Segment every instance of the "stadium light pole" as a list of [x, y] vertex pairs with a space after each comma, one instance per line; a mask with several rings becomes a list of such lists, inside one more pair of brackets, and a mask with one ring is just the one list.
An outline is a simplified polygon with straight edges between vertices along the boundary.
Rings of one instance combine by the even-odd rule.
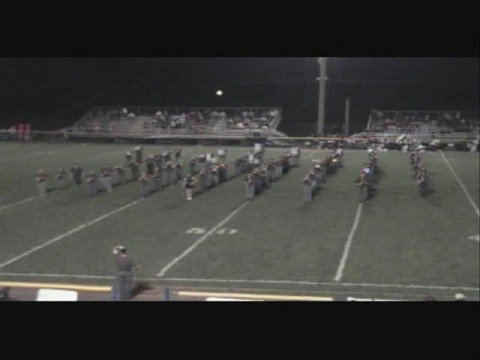
[[319, 80], [319, 94], [318, 115], [317, 132], [317, 136], [324, 136], [325, 114], [325, 96], [327, 75], [327, 58], [323, 57], [324, 58], [318, 58], [318, 61], [320, 69], [320, 77], [316, 79]]
[[350, 98], [348, 97], [346, 98], [345, 109], [345, 115], [344, 132], [344, 136], [346, 136], [346, 138], [349, 134], [349, 129], [350, 111]]

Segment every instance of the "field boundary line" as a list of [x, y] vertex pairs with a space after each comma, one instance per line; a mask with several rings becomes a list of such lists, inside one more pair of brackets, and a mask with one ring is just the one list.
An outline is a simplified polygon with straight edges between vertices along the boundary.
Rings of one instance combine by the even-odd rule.
[[343, 275], [343, 270], [344, 270], [350, 249], [351, 245], [353, 241], [353, 237], [355, 233], [358, 226], [361, 214], [363, 207], [363, 203], [360, 203], [357, 208], [357, 210], [353, 226], [348, 236], [347, 242], [346, 243], [344, 249], [334, 280], [336, 282], [340, 281]]
[[34, 247], [27, 251], [0, 264], [0, 269], [17, 261], [35, 252], [40, 250], [73, 234], [87, 227], [95, 224], [113, 215], [139, 203], [144, 198], [141, 198], [121, 207], [116, 209], [93, 220], [79, 226], [44, 243], [40, 245]]
[[156, 276], [160, 277], [164, 276], [167, 271], [181, 260], [191, 252], [199, 245], [203, 242], [212, 234], [219, 228], [229, 221], [234, 216], [246, 206], [250, 202], [246, 201], [238, 207], [224, 219], [197, 240], [189, 247], [178, 256], [168, 263]]
[[424, 289], [453, 290], [480, 291], [480, 288], [470, 287], [457, 287], [433, 285], [420, 285], [410, 284], [404, 285], [400, 284], [364, 283], [353, 283], [331, 282], [302, 281], [290, 280], [271, 280], [249, 279], [226, 279], [204, 278], [161, 278], [162, 281], [183, 282], [193, 282], [206, 283], [210, 282], [227, 283], [245, 283], [276, 284], [305, 285], [339, 286], [350, 287], [359, 287], [400, 288]]
[[105, 286], [86, 285], [66, 284], [44, 283], [22, 282], [0, 282], [0, 287], [28, 288], [39, 289], [47, 289], [70, 290], [79, 291], [102, 292], [107, 292], [111, 291], [111, 287]]
[[474, 201], [471, 197], [467, 189], [460, 178], [456, 173], [451, 165], [447, 159], [442, 152], [441, 155], [443, 159], [452, 173], [456, 179], [461, 188], [464, 192], [467, 198], [474, 209], [478, 217], [480, 217], [480, 211], [478, 207]]
[[[286, 280], [245, 279], [232, 279], [210, 278], [180, 278], [135, 277], [136, 280], [143, 281], [187, 282], [198, 283], [235, 283], [258, 284], [283, 284], [313, 286], [355, 287], [374, 288], [426, 289], [437, 290], [455, 290], [474, 291], [479, 292], [480, 288], [460, 286], [423, 285], [413, 284], [393, 284], [371, 283], [326, 282], [318, 281]], [[0, 276], [46, 277], [57, 277], [83, 279], [115, 279], [114, 276], [87, 275], [75, 274], [52, 274], [30, 273], [20, 273], [8, 272], [4, 273], [0, 272]]]
[[216, 292], [194, 291], [178, 291], [178, 296], [197, 297], [214, 297], [227, 298], [242, 299], [257, 300], [298, 301], [333, 301], [333, 297], [317, 296], [313, 296], [287, 295], [265, 294], [234, 293], [230, 292]]

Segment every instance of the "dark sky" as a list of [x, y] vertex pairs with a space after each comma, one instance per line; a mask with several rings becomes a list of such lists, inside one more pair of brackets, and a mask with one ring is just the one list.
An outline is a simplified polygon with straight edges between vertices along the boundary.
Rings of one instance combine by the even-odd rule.
[[[284, 119], [283, 128], [288, 129], [292, 124], [314, 122], [317, 116], [318, 84], [315, 79], [318, 75], [317, 58], [291, 58], [0, 58], [0, 127], [5, 127], [14, 122], [24, 119], [32, 122], [35, 128], [56, 128], [70, 124], [91, 106], [98, 104], [125, 105], [242, 106], [277, 106], [283, 108]], [[372, 108], [383, 109], [479, 110], [479, 58], [329, 58], [326, 106], [326, 121], [330, 124], [343, 122], [345, 97], [351, 96], [351, 113], [352, 123], [362, 129]], [[226, 95], [220, 98], [213, 93], [221, 87]]]

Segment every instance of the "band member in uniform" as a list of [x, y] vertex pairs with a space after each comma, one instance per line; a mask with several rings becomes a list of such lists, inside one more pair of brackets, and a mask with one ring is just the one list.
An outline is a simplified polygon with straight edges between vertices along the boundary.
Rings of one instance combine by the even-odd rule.
[[182, 150], [183, 149], [175, 149], [174, 152], [176, 162], [178, 162], [181, 156]]
[[276, 179], [275, 173], [276, 169], [275, 165], [273, 162], [268, 164], [266, 169], [267, 171], [267, 175], [268, 181], [269, 183], [273, 183]]
[[97, 195], [97, 175], [93, 172], [89, 172], [86, 178], [86, 181], [89, 187], [89, 192], [91, 196], [93, 196]]
[[47, 195], [47, 182], [48, 176], [43, 169], [41, 169], [37, 171], [36, 177], [36, 181], [39, 193], [39, 196], [43, 197]]
[[192, 200], [193, 196], [193, 191], [195, 186], [196, 180], [191, 174], [187, 174], [187, 175], [184, 179], [184, 188], [186, 192], [186, 199], [190, 201]]
[[182, 162], [177, 162], [177, 164], [175, 166], [175, 176], [174, 178], [175, 182], [180, 181], [182, 181], [184, 177], [183, 164]]
[[305, 202], [312, 202], [313, 196], [312, 198], [313, 192], [313, 186], [310, 179], [309, 175], [306, 175], [303, 180], [302, 182], [303, 186], [303, 195], [304, 193], [303, 200]]
[[168, 186], [172, 185], [172, 184], [174, 169], [171, 162], [169, 162], [171, 161], [167, 162], [165, 167], [163, 170], [164, 177], [165, 181], [164, 182], [164, 186]]
[[316, 178], [316, 176], [314, 170], [312, 169], [307, 175], [311, 183], [312, 189], [312, 193], [314, 192], [317, 187]]
[[255, 185], [254, 181], [253, 176], [252, 174], [247, 174], [244, 181], [245, 185], [246, 193], [246, 199], [249, 200], [254, 198], [255, 192]]
[[364, 202], [368, 198], [369, 188], [369, 181], [366, 172], [362, 169], [358, 178], [357, 178], [355, 182], [359, 189], [359, 194], [360, 202]]
[[162, 155], [157, 155], [159, 154], [155, 155], [154, 156], [154, 160], [155, 166], [157, 169], [157, 171], [163, 167], [163, 159]]
[[129, 163], [128, 166], [130, 168], [131, 172], [131, 180], [135, 181], [138, 180], [139, 176], [139, 165], [137, 162], [133, 161]]
[[146, 172], [143, 172], [139, 178], [138, 181], [140, 182], [141, 190], [140, 192], [142, 197], [145, 197], [149, 195], [150, 189], [150, 178], [147, 174]]
[[107, 164], [102, 168], [101, 173], [101, 179], [102, 185], [107, 192], [112, 192], [112, 177], [113, 171], [111, 167]]
[[235, 174], [237, 176], [241, 174], [243, 169], [241, 168], [243, 167], [242, 165], [243, 159], [241, 158], [234, 160]]
[[117, 183], [119, 185], [121, 185], [125, 183], [125, 175], [126, 169], [122, 166], [124, 165], [120, 164], [116, 166], [115, 167], [114, 169], [115, 171]]
[[283, 162], [280, 158], [280, 160], [277, 160], [275, 164], [276, 166], [276, 180], [280, 179], [282, 176], [284, 172], [283, 171]]
[[290, 169], [290, 165], [289, 158], [288, 156], [282, 156], [281, 160], [282, 162], [282, 168], [283, 174], [287, 174], [288, 173]]
[[226, 161], [226, 150], [224, 149], [218, 149], [217, 152], [217, 156], [218, 154], [219, 161], [224, 162]]
[[320, 187], [320, 183], [322, 180], [322, 171], [321, 166], [320, 164], [316, 164], [313, 170], [315, 175], [316, 189], [319, 189]]
[[227, 180], [227, 164], [225, 163], [220, 163], [218, 167], [219, 181], [220, 183], [228, 181]]
[[58, 188], [65, 188], [67, 185], [67, 172], [64, 170], [66, 169], [60, 168], [56, 174], [56, 181], [57, 179]]
[[153, 176], [155, 172], [155, 165], [154, 161], [153, 156], [150, 156], [146, 158], [146, 174], [149, 176]]
[[219, 182], [219, 178], [218, 167], [217, 166], [213, 166], [210, 170], [211, 176], [211, 187], [214, 187], [218, 185], [220, 181]]
[[133, 157], [131, 152], [129, 151], [128, 150], [125, 154], [125, 162], [127, 166], [133, 161]]
[[207, 170], [203, 169], [199, 171], [198, 176], [198, 183], [199, 191], [202, 192], [206, 191], [208, 189], [207, 184], [207, 176], [206, 171]]
[[167, 163], [171, 161], [172, 159], [171, 152], [168, 148], [163, 154], [164, 159], [164, 163]]
[[134, 148], [135, 154], [135, 160], [138, 164], [142, 164], [143, 158], [143, 147], [141, 146], [137, 146]]
[[192, 158], [189, 162], [190, 175], [191, 174], [193, 175], [196, 171], [196, 158]]
[[159, 191], [162, 187], [162, 174], [159, 170], [161, 169], [157, 169], [157, 170], [154, 176], [154, 191]]
[[79, 167], [79, 165], [75, 163], [70, 170], [74, 183], [78, 186], [82, 185], [83, 181], [83, 169]]

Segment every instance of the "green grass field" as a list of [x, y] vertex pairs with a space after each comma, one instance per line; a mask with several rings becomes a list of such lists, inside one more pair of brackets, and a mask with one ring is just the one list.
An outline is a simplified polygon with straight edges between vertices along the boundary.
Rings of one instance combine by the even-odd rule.
[[[113, 165], [123, 162], [124, 152], [133, 145], [67, 144], [32, 144], [0, 143], [0, 280], [37, 281], [110, 284], [115, 271], [111, 251], [114, 245], [124, 244], [140, 267], [135, 276], [149, 281], [174, 286], [235, 289], [241, 291], [267, 291], [415, 300], [430, 294], [442, 299], [453, 299], [453, 293], [462, 292], [470, 299], [479, 299], [479, 242], [474, 237], [479, 235], [479, 217], [441, 153], [425, 153], [423, 158], [433, 180], [433, 193], [422, 199], [412, 181], [408, 156], [399, 152], [380, 154], [381, 175], [375, 195], [360, 208], [354, 180], [367, 155], [365, 151], [345, 150], [345, 167], [329, 176], [312, 203], [303, 204], [301, 180], [312, 166], [312, 160], [325, 157], [325, 150], [305, 150], [300, 165], [251, 202], [245, 203], [242, 177], [236, 177], [187, 203], [181, 185], [176, 185], [140, 201], [139, 183], [130, 183], [114, 188], [113, 192], [90, 197], [86, 188], [71, 187], [50, 193], [46, 198], [38, 198], [34, 177], [36, 170], [43, 167], [51, 176], [50, 186], [54, 186], [53, 175], [60, 166], [68, 168], [76, 161], [85, 169], [97, 170], [106, 163]], [[444, 152], [445, 156], [478, 208], [479, 190], [479, 153]], [[185, 146], [182, 153], [185, 159], [217, 147]], [[231, 160], [247, 152], [247, 148], [229, 147], [227, 157]], [[277, 157], [286, 150], [267, 148], [266, 158]], [[348, 241], [349, 245], [340, 279], [335, 280]], [[160, 152], [163, 146], [145, 146], [145, 154]]]

